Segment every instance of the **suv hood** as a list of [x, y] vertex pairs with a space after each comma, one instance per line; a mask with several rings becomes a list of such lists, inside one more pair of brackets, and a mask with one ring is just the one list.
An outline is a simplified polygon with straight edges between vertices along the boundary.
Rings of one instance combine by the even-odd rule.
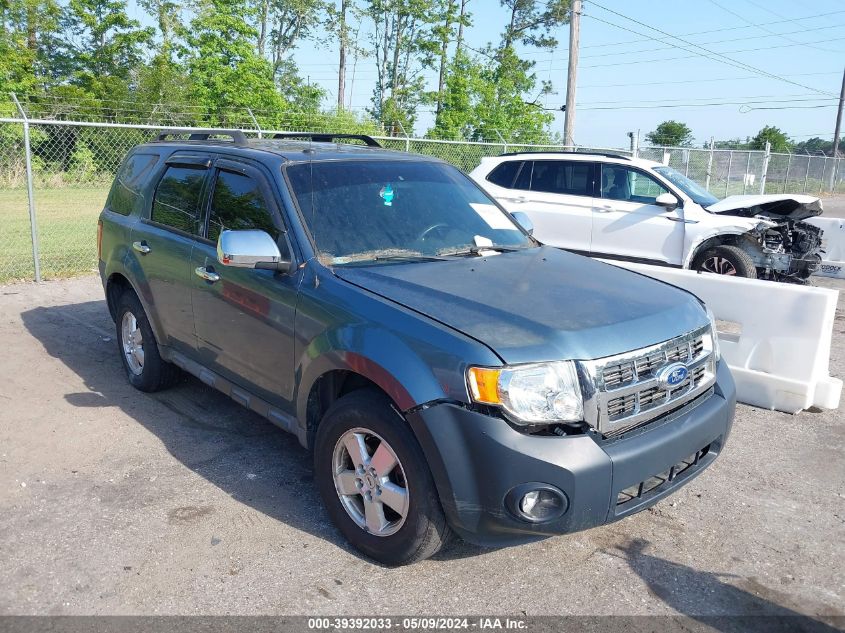
[[550, 247], [543, 247], [489, 256], [458, 258], [453, 260], [358, 267], [337, 267], [332, 270], [338, 277], [447, 325], [487, 345], [505, 362], [510, 364], [551, 360], [600, 358], [661, 342], [707, 324], [707, 315], [694, 296], [675, 287], [629, 271]]
[[821, 215], [822, 211], [822, 203], [818, 197], [805, 195], [783, 194], [771, 194], [767, 195], [738, 195], [730, 196], [705, 208], [710, 212], [745, 217], [763, 216], [776, 220], [784, 220], [788, 219], [797, 221], [816, 216]]

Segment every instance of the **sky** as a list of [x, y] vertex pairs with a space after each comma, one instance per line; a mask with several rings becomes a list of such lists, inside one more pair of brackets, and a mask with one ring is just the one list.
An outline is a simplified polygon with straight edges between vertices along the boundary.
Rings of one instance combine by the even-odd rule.
[[[672, 118], [691, 127], [698, 146], [708, 142], [711, 136], [719, 140], [752, 136], [765, 125], [776, 125], [797, 142], [815, 136], [832, 139], [836, 110], [845, 62], [845, 0], [816, 0], [800, 3], [786, 0], [585, 0], [582, 20], [575, 133], [575, 143], [597, 147], [627, 147], [627, 132], [641, 130], [641, 139], [660, 122]], [[565, 102], [569, 28], [566, 24], [554, 32], [560, 44], [554, 51], [521, 48], [519, 54], [534, 61], [538, 80], [552, 80], [554, 93], [539, 100], [546, 108], [557, 108]], [[304, 42], [293, 54], [301, 75], [326, 88], [328, 107], [336, 103], [337, 77], [337, 47]], [[470, 0], [473, 24], [466, 32], [466, 42], [475, 49], [497, 41], [508, 16], [497, 0]], [[374, 59], [358, 59], [353, 80], [349, 61], [347, 104], [358, 111], [370, 106], [376, 71]], [[433, 113], [426, 111], [420, 112], [415, 133], [422, 134], [433, 124]], [[556, 110], [553, 130], [562, 133], [564, 114]], [[429, 71], [430, 86], [436, 85], [436, 71]]]

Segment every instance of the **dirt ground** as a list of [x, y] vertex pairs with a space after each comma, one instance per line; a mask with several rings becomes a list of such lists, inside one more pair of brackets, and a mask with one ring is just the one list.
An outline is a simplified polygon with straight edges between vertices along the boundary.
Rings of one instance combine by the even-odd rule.
[[[749, 614], [845, 615], [845, 422], [841, 410], [788, 415], [739, 405], [733, 434], [718, 462], [688, 486], [650, 510], [616, 524], [519, 547], [489, 550], [458, 544], [436, 558], [408, 568], [388, 570], [353, 553], [328, 522], [312, 480], [309, 456], [293, 438], [190, 377], [170, 391], [150, 396], [131, 389], [123, 375], [98, 278], [84, 277], [56, 282], [0, 286], [0, 538], [0, 614], [687, 614], [695, 616]], [[830, 373], [845, 377], [845, 296], [839, 298]], [[821, 280], [818, 285], [845, 290], [844, 282]]]

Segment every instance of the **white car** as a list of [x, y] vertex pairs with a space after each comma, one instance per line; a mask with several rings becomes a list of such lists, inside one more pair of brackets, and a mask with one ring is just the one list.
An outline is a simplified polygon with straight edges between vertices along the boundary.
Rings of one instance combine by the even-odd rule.
[[807, 195], [735, 195], [722, 200], [674, 169], [656, 162], [617, 155], [562, 152], [558, 153], [520, 153], [487, 158], [469, 175], [509, 212], [524, 212], [533, 223], [535, 237], [545, 243], [595, 257], [629, 260], [717, 273], [803, 283], [818, 269], [821, 261], [821, 229], [800, 221], [822, 213], [821, 200]]

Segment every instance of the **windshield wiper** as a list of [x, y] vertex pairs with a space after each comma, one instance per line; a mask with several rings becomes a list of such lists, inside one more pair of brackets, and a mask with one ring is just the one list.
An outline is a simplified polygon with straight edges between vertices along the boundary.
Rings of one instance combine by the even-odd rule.
[[463, 249], [441, 252], [438, 254], [442, 257], [480, 256], [484, 251], [507, 252], [513, 252], [528, 247], [508, 246], [493, 245], [489, 246], [473, 246]]
[[387, 261], [443, 261], [444, 257], [435, 255], [413, 254], [388, 254], [386, 255], [379, 255], [374, 257], [371, 261], [380, 261], [378, 262]]

